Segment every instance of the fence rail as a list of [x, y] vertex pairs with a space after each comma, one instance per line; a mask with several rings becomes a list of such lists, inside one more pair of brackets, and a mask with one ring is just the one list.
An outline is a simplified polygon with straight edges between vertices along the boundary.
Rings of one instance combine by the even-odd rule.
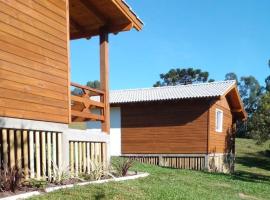
[[35, 178], [48, 177], [48, 179], [54, 179], [54, 168], [62, 165], [62, 133], [54, 132], [43, 131], [8, 129], [0, 129], [0, 153], [1, 167], [7, 166], [12, 168], [16, 166], [24, 171], [25, 178]]
[[139, 156], [135, 155], [137, 156], [121, 156], [123, 157], [132, 159], [142, 163], [156, 165], [164, 167], [175, 168], [182, 169], [186, 169], [201, 170], [205, 169], [205, 157], [203, 156], [180, 156], [174, 155], [176, 156], [171, 156], [157, 155], [159, 156], [153, 155], [149, 155], [145, 156], [143, 155]]
[[[71, 98], [71, 111], [72, 121], [76, 122], [93, 120], [98, 121], [104, 121], [104, 108], [105, 106], [104, 101], [104, 97], [105, 93], [101, 90], [95, 89], [85, 86], [80, 85], [76, 83], [71, 83], [71, 86], [75, 88], [72, 93]], [[93, 113], [92, 114], [91, 109], [95, 109], [95, 111], [99, 111], [99, 113]], [[94, 98], [90, 99], [92, 98], [90, 97], [96, 97]]]

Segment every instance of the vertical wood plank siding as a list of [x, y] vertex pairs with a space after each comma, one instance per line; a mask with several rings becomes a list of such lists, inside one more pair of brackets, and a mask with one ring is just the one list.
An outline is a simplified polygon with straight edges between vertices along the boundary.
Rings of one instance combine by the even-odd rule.
[[26, 1], [22, 0], [12, 0], [6, 1], [0, 0], [0, 77], [1, 81], [0, 88], [0, 116], [65, 123], [69, 123], [69, 89], [68, 44], [69, 43], [67, 35], [68, 31], [66, 9], [66, 0], [55, 0], [56, 3], [63, 5], [61, 8], [47, 0], [40, 1], [30, 0]]
[[69, 142], [70, 152], [70, 168], [72, 173], [73, 171], [75, 175], [78, 175], [83, 172], [84, 173], [89, 173], [97, 167], [99, 167], [98, 168], [102, 166], [106, 169], [107, 153], [107, 144], [102, 142], [89, 142], [79, 141], [81, 142], [75, 141], [71, 141]]
[[[0, 151], [1, 163], [0, 165], [6, 165], [9, 167], [13, 167], [16, 165], [21, 168], [22, 168], [26, 177], [37, 178], [44, 177], [48, 176], [50, 180], [54, 172], [51, 170], [57, 166], [59, 167], [61, 163], [61, 158], [62, 152], [61, 148], [54, 148], [54, 146], [60, 146], [61, 144], [60, 140], [54, 140], [57, 135], [59, 139], [59, 137], [63, 134], [54, 132], [54, 133], [43, 131], [24, 130], [4, 129], [0, 129], [0, 140], [2, 141]], [[53, 164], [51, 158], [52, 154], [54, 162]], [[56, 136], [52, 137], [52, 134]]]
[[165, 102], [139, 103], [133, 104], [125, 104], [121, 105], [121, 116], [122, 132], [121, 136], [122, 146], [122, 154], [172, 154], [197, 153], [207, 153], [207, 134], [209, 102], [206, 100], [187, 100], [189, 101]]
[[159, 156], [151, 155], [147, 156], [141, 155], [143, 156], [122, 156], [139, 162], [142, 163], [154, 165], [171, 168], [185, 169], [200, 170], [204, 170], [205, 168], [205, 157], [203, 156], [174, 156], [176, 155], [170, 156]]
[[[233, 146], [231, 146], [230, 141], [232, 133], [233, 117], [227, 100], [225, 97], [220, 100], [217, 101], [211, 106], [209, 116], [209, 153], [226, 153], [231, 150], [229, 149]], [[216, 126], [215, 128], [216, 118], [216, 109], [219, 109], [223, 111], [223, 123], [222, 132], [216, 132]]]

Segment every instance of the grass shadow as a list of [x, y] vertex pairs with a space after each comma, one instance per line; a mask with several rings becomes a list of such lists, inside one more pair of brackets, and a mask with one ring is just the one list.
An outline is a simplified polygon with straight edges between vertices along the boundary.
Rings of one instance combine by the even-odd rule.
[[250, 172], [239, 170], [234, 173], [230, 175], [233, 180], [237, 180], [249, 182], [265, 182], [269, 184], [270, 184], [270, 176], [263, 175]]
[[264, 151], [261, 151], [257, 153], [251, 153], [245, 156], [241, 156], [236, 158], [236, 161], [237, 163], [247, 167], [254, 167], [270, 171], [270, 151], [268, 150]]

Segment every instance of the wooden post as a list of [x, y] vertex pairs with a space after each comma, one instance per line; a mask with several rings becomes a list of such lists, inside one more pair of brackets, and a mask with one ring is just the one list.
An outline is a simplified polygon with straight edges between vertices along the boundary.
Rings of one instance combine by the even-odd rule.
[[39, 136], [39, 132], [35, 132], [35, 147], [36, 163], [36, 178], [39, 179], [40, 177], [40, 173], [41, 175], [40, 171], [41, 167], [40, 169], [40, 143]]
[[9, 139], [10, 155], [10, 164], [11, 168], [14, 167], [15, 167], [15, 141], [14, 134], [14, 130], [9, 130]]
[[78, 165], [79, 163], [79, 173], [83, 172], [82, 171], [82, 142], [79, 142], [78, 148], [78, 152], [79, 156], [78, 155], [79, 160]]
[[57, 133], [57, 136], [58, 140], [57, 138], [58, 144], [58, 152], [57, 150], [58, 154], [58, 168], [62, 170], [63, 169], [62, 162], [62, 134], [61, 133]]
[[46, 140], [45, 138], [46, 134], [47, 133], [43, 132], [41, 134], [41, 138], [42, 142], [41, 140], [42, 150], [42, 169], [43, 175], [45, 178], [46, 174]]
[[28, 169], [29, 169], [28, 164], [28, 133], [25, 129], [25, 131], [23, 131], [23, 160], [24, 160], [23, 164], [25, 179], [28, 179], [29, 174]]
[[56, 150], [57, 152], [56, 143], [56, 134], [54, 131], [52, 134], [52, 145], [53, 143], [52, 147], [53, 147], [52, 151], [53, 159], [52, 158], [53, 162], [52, 162], [53, 164], [53, 177], [55, 181], [56, 179], [56, 171], [57, 163], [57, 159]]
[[21, 168], [22, 164], [22, 151], [21, 136], [21, 131], [19, 130], [17, 130], [16, 133], [17, 149], [17, 164], [18, 168], [22, 169]]
[[4, 163], [2, 164], [8, 165], [8, 148], [7, 141], [8, 143], [7, 138], [7, 132], [9, 132], [5, 129], [2, 130], [2, 135], [3, 151], [3, 159]]
[[108, 38], [108, 34], [106, 31], [102, 30], [101, 29], [100, 40], [100, 87], [102, 88], [99, 88], [105, 92], [103, 100], [104, 100], [105, 107], [104, 108], [104, 121], [102, 124], [102, 131], [108, 133], [109, 135], [110, 129], [110, 114], [109, 95], [109, 72], [108, 49], [108, 42], [109, 42]]
[[86, 142], [83, 142], [82, 145], [82, 152], [83, 166], [83, 170], [82, 170], [85, 174], [86, 170]]
[[69, 147], [70, 145], [70, 169], [72, 176], [74, 173], [74, 142], [70, 142]]
[[87, 173], [90, 174], [90, 145], [89, 144], [91, 143], [87, 142], [86, 151], [87, 156], [86, 154], [87, 160]]
[[30, 165], [30, 177], [33, 178], [34, 178], [35, 174], [34, 173], [34, 133], [35, 132], [31, 131], [29, 133], [29, 151], [30, 157], [29, 155]]
[[75, 152], [75, 176], [78, 176], [78, 142], [75, 142], [75, 148], [74, 146]]
[[96, 164], [95, 157], [95, 150], [94, 146], [95, 148], [94, 144], [96, 144], [92, 142], [91, 144], [90, 142], [91, 152], [90, 151], [91, 157], [90, 155], [92, 164], [91, 168], [92, 166], [91, 170], [95, 170], [92, 168], [94, 168]]
[[51, 180], [52, 175], [51, 172], [52, 172], [51, 169], [51, 134], [49, 131], [47, 134], [47, 152], [48, 166], [47, 171], [48, 169], [48, 178], [50, 182]]

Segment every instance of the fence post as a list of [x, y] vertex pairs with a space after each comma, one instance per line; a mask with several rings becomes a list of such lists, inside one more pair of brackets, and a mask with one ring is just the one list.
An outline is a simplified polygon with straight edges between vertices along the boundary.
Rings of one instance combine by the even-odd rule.
[[159, 166], [164, 166], [164, 162], [163, 157], [162, 155], [159, 155]]
[[25, 179], [28, 179], [29, 174], [28, 169], [29, 169], [28, 166], [28, 133], [25, 129], [25, 131], [23, 131], [23, 162], [24, 160], [23, 164]]
[[36, 178], [39, 179], [40, 177], [40, 143], [39, 136], [39, 132], [35, 132], [35, 146], [36, 162]]

